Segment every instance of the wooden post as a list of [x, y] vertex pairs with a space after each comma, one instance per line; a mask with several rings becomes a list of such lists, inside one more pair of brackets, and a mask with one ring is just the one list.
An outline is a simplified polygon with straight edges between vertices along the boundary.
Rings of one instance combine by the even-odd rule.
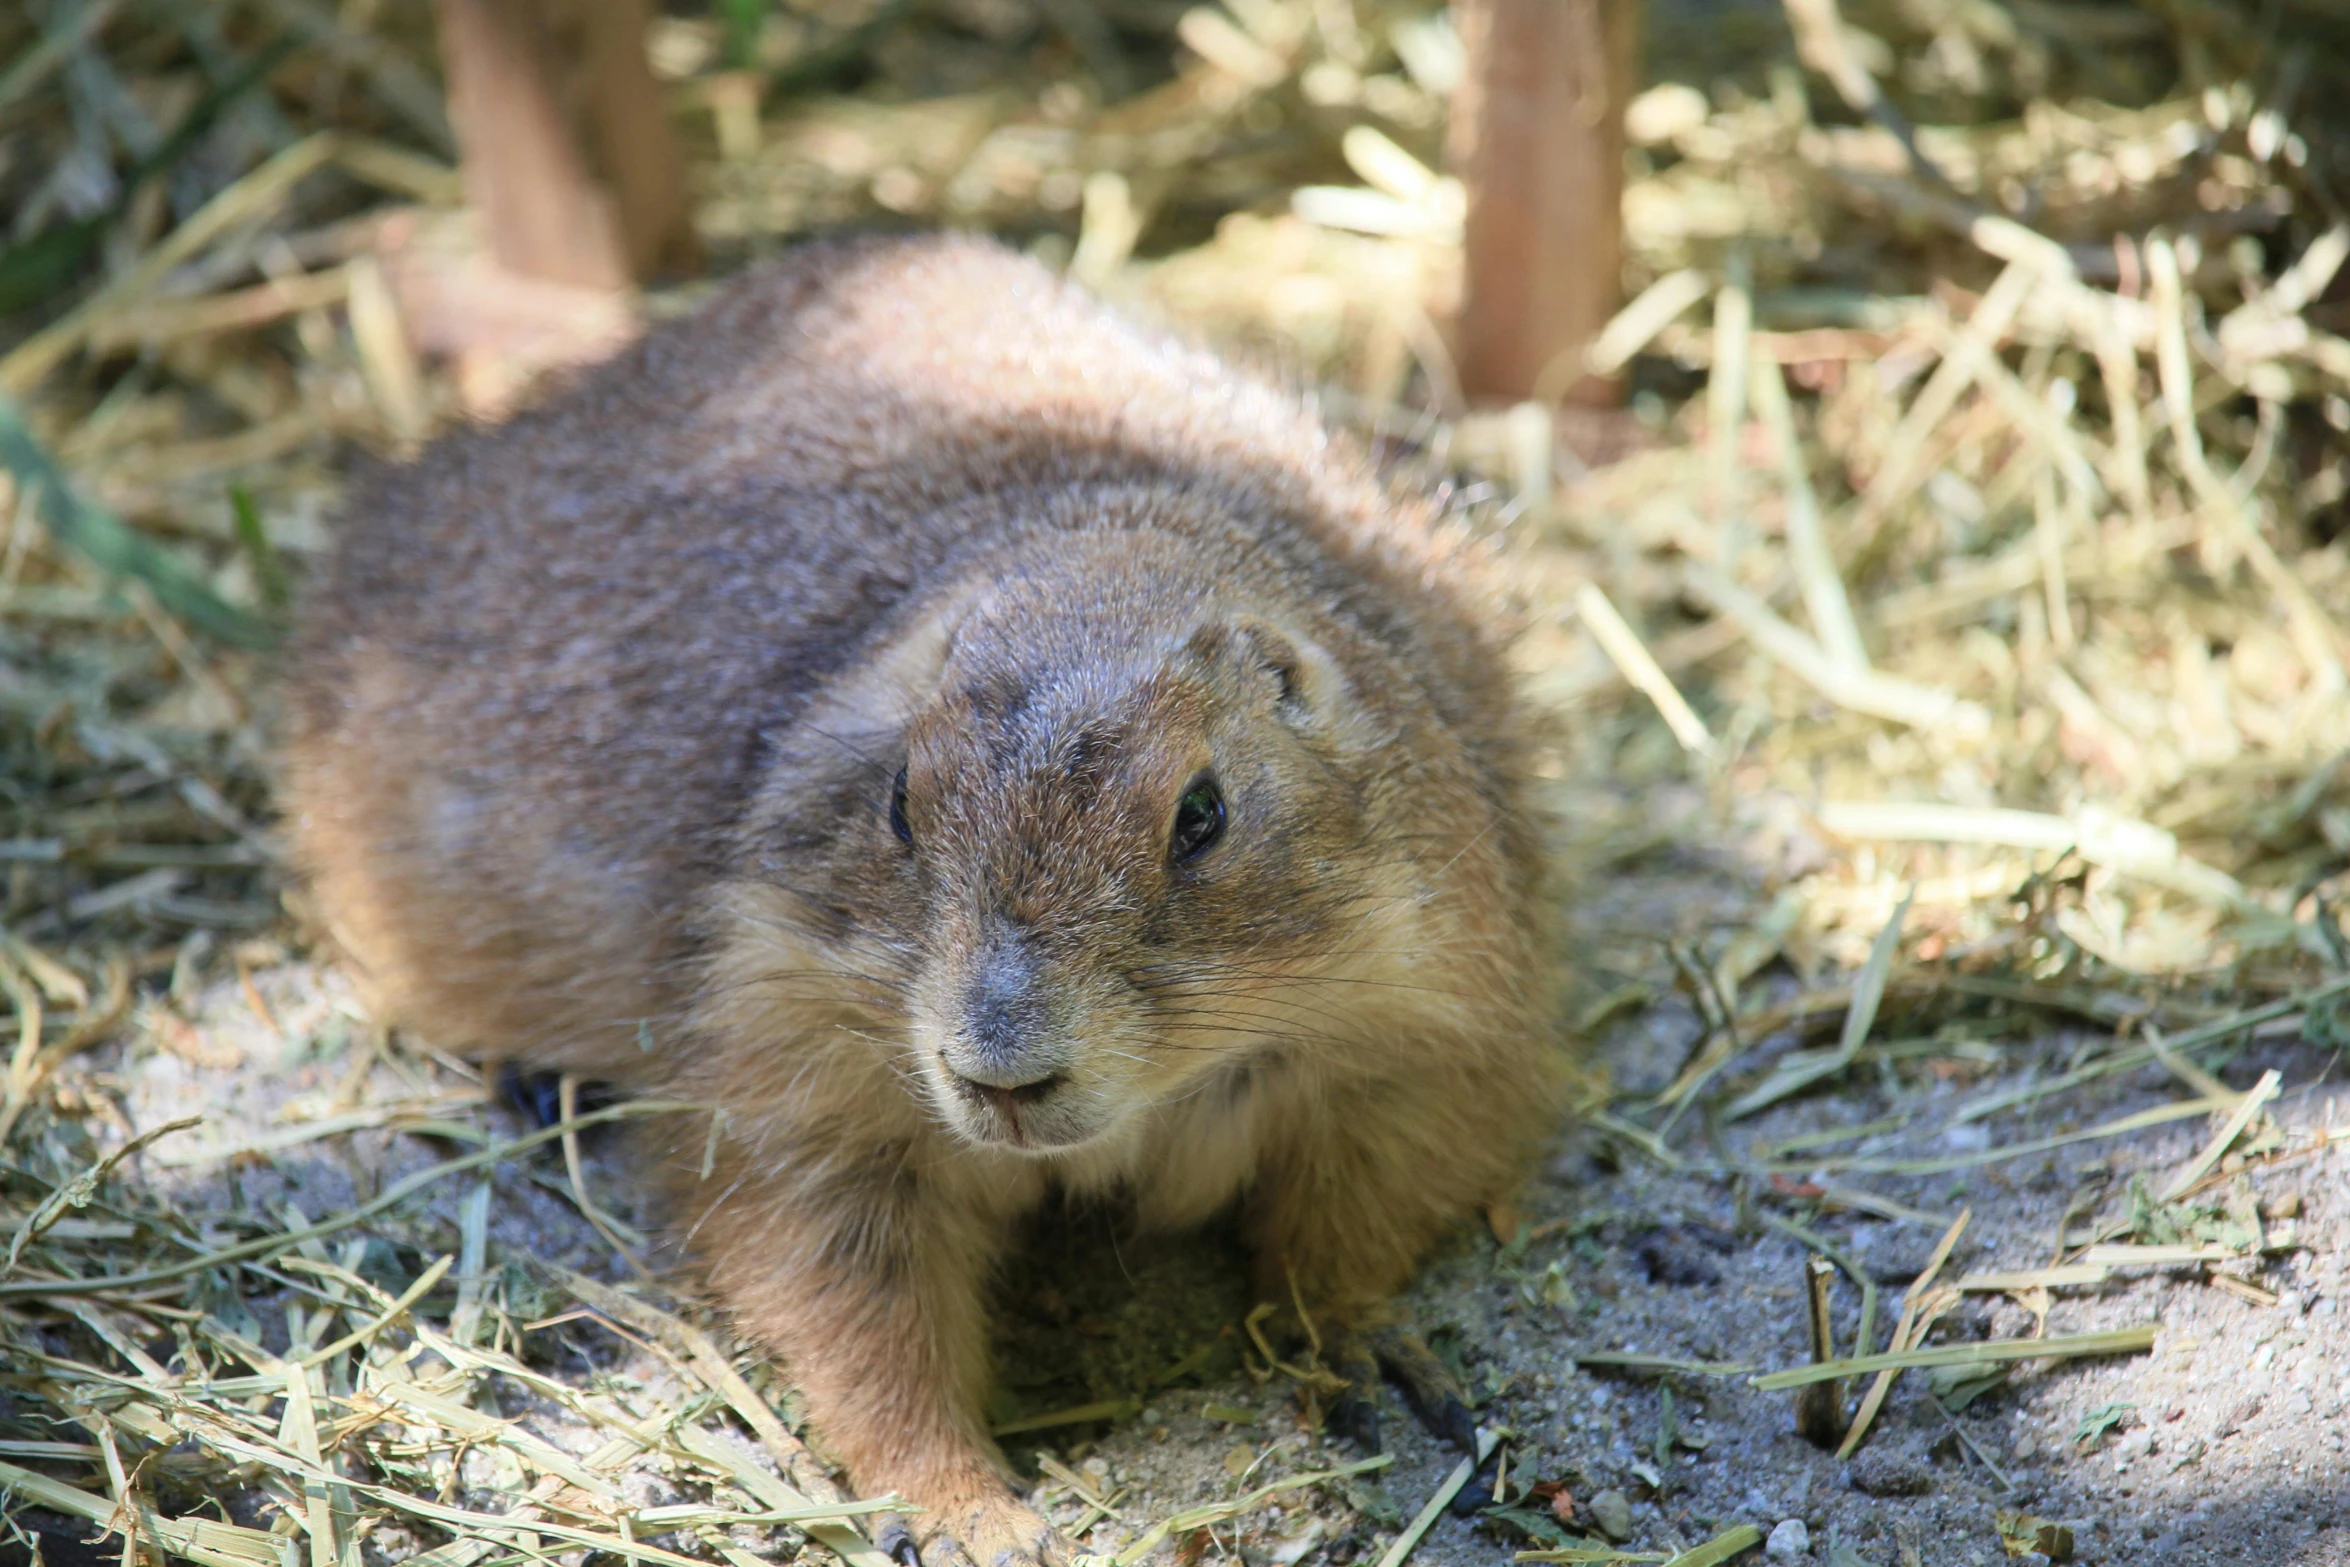
[[578, 61], [582, 106], [575, 119], [589, 145], [591, 161], [613, 190], [631, 274], [641, 283], [667, 272], [690, 272], [700, 265], [685, 160], [646, 56], [646, 36], [653, 10], [650, 0], [572, 0], [579, 40]]
[[1640, 0], [1455, 0], [1454, 13], [1466, 54], [1466, 75], [1454, 98], [1448, 148], [1451, 165], [1467, 189], [1464, 294], [1453, 336], [1463, 390], [1472, 401], [1613, 403], [1619, 388], [1583, 373], [1579, 355], [1621, 304], [1623, 120], [1636, 77]]
[[694, 264], [697, 252], [680, 152], [644, 56], [647, 0], [436, 0], [452, 120], [459, 140], [469, 201], [482, 216], [492, 256], [502, 269], [523, 277], [596, 289], [614, 289]]

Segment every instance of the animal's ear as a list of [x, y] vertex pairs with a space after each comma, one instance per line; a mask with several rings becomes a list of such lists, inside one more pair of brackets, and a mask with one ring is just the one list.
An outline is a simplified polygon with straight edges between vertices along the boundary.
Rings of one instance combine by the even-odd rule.
[[797, 735], [826, 737], [816, 743], [878, 751], [894, 750], [907, 724], [938, 694], [956, 635], [983, 598], [985, 589], [975, 588], [918, 608], [814, 695], [803, 715], [792, 724]]
[[1193, 639], [1193, 648], [1236, 669], [1242, 679], [1260, 686], [1281, 718], [1296, 728], [1327, 730], [1340, 737], [1359, 727], [1356, 695], [1347, 674], [1318, 642], [1296, 630], [1254, 615], [1239, 615], [1203, 626]]

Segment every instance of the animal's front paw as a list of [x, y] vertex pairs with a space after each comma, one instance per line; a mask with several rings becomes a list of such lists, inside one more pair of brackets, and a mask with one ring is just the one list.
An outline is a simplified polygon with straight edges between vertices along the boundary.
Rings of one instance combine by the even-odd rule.
[[[920, 1567], [1070, 1567], [1073, 1552], [1068, 1542], [1049, 1522], [1020, 1502], [1007, 1495], [944, 1505], [916, 1517], [906, 1538], [911, 1539]], [[894, 1547], [886, 1527], [882, 1544], [903, 1563], [907, 1555]]]
[[[1358, 1355], [1366, 1354], [1395, 1382], [1427, 1430], [1473, 1459], [1479, 1453], [1478, 1424], [1457, 1378], [1416, 1333], [1391, 1325], [1365, 1333]], [[1489, 1455], [1454, 1499], [1451, 1509], [1456, 1516], [1469, 1516], [1492, 1503], [1496, 1458]]]
[[1327, 1347], [1330, 1367], [1348, 1385], [1329, 1402], [1324, 1414], [1325, 1430], [1352, 1442], [1368, 1455], [1384, 1451], [1377, 1407], [1373, 1400], [1380, 1373], [1380, 1366], [1366, 1339], [1356, 1331], [1336, 1331]]
[[1451, 1370], [1433, 1353], [1418, 1334], [1391, 1325], [1371, 1332], [1368, 1345], [1379, 1366], [1404, 1394], [1407, 1402], [1429, 1431], [1462, 1452], [1473, 1456], [1477, 1450], [1476, 1422], [1464, 1392]]

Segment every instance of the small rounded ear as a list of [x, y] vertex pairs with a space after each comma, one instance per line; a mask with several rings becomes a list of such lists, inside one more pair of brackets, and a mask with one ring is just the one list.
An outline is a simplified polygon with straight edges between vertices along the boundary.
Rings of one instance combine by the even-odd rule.
[[1313, 680], [1304, 651], [1299, 642], [1269, 622], [1251, 617], [1240, 617], [1228, 626], [1230, 653], [1254, 674], [1271, 681], [1277, 706], [1305, 714], [1314, 708], [1307, 692]]
[[804, 710], [785, 726], [766, 735], [763, 774], [741, 830], [765, 852], [783, 846], [807, 852], [836, 842], [839, 824], [832, 814], [842, 808], [849, 790], [887, 822], [910, 726], [940, 691], [959, 631], [986, 600], [985, 590], [976, 587], [911, 609], [811, 697]]
[[1353, 706], [1353, 687], [1342, 669], [1316, 641], [1257, 616], [1242, 615], [1202, 631], [1211, 637], [1221, 655], [1238, 663], [1250, 676], [1264, 683], [1280, 716], [1294, 725], [1343, 729]]
[[966, 590], [918, 610], [815, 695], [793, 727], [798, 733], [828, 737], [829, 743], [878, 752], [895, 747], [898, 736], [939, 691], [957, 634], [985, 597], [984, 590]]

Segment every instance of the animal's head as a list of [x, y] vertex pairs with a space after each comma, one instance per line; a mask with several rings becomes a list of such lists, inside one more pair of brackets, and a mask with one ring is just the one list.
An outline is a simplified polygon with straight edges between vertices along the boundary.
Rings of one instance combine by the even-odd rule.
[[1346, 1051], [1460, 1001], [1460, 955], [1477, 940], [1464, 911], [1493, 903], [1463, 883], [1497, 876], [1492, 806], [1466, 785], [1456, 756], [1397, 723], [1407, 705], [1366, 692], [1310, 629], [1125, 537], [1066, 550], [1048, 571], [993, 585], [926, 617], [892, 644], [877, 697], [871, 671], [819, 706], [796, 753], [813, 763], [830, 747], [851, 785], [832, 798], [816, 881], [837, 914], [838, 948], [869, 981], [886, 968], [898, 1006], [884, 1041], [938, 1117], [968, 1141], [1046, 1153], [1086, 1144], [1259, 1051]]

